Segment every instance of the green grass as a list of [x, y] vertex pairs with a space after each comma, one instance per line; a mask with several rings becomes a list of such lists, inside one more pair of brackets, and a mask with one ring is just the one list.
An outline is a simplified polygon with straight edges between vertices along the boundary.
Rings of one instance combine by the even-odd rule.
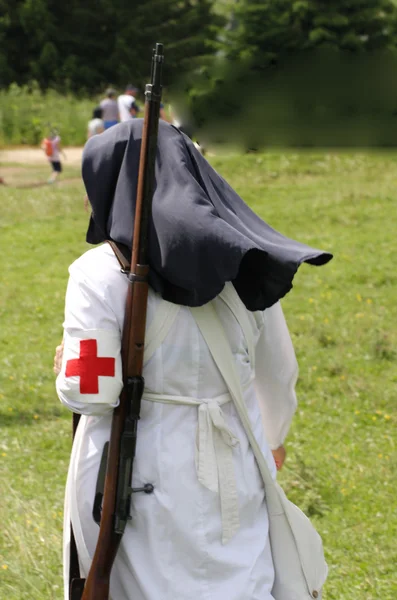
[[82, 145], [86, 142], [87, 123], [91, 119], [93, 108], [98, 104], [98, 99], [78, 98], [70, 94], [62, 94], [51, 89], [42, 94], [36, 85], [19, 87], [17, 84], [13, 84], [7, 89], [0, 90], [0, 145], [21, 144], [38, 145], [48, 133], [50, 128], [58, 128], [64, 145]]
[[[330, 569], [324, 600], [395, 600], [397, 593], [395, 574], [397, 525], [395, 492], [396, 462], [395, 442], [396, 410], [397, 308], [395, 210], [397, 154], [356, 154], [319, 152], [314, 154], [274, 153], [216, 157], [210, 159], [218, 171], [223, 174], [261, 216], [288, 235], [335, 253], [334, 261], [321, 269], [304, 266], [296, 277], [294, 289], [283, 303], [300, 365], [299, 406], [288, 440], [288, 461], [281, 478], [291, 498], [311, 515], [323, 536]], [[61, 599], [62, 595], [61, 564], [61, 540], [63, 492], [70, 449], [70, 416], [60, 405], [55, 395], [52, 368], [54, 349], [62, 334], [63, 303], [68, 266], [85, 248], [84, 237], [87, 219], [82, 207], [83, 189], [73, 170], [68, 171], [69, 183], [43, 188], [0, 188], [1, 215], [0, 364], [0, 420], [2, 427], [0, 450], [2, 525], [0, 535], [0, 598], [11, 600]], [[30, 182], [33, 173], [28, 169], [25, 180]]]

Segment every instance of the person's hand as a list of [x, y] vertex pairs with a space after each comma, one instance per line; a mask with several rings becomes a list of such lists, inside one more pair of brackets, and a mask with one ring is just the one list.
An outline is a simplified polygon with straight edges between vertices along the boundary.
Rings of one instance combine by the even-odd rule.
[[57, 375], [60, 373], [62, 364], [63, 352], [64, 346], [64, 342], [62, 341], [60, 345], [56, 347], [56, 350], [54, 358], [54, 364], [53, 369], [55, 374]]
[[286, 451], [283, 445], [282, 445], [277, 448], [278, 449], [272, 450], [273, 457], [275, 461], [278, 472], [282, 468], [285, 461], [286, 455]]

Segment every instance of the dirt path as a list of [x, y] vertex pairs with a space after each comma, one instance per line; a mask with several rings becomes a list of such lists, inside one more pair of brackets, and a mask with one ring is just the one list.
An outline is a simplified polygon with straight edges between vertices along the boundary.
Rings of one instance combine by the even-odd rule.
[[[21, 147], [13, 149], [6, 149], [0, 150], [0, 163], [36, 164], [43, 164], [44, 154], [42, 150], [38, 148], [26, 147]], [[66, 156], [65, 165], [74, 166], [78, 166], [81, 164], [82, 148], [78, 147], [69, 147], [64, 149]]]

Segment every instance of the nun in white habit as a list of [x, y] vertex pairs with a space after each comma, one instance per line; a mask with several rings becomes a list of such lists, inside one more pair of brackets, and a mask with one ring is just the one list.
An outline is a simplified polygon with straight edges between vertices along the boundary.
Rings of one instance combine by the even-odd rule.
[[[281, 452], [296, 406], [297, 362], [279, 300], [291, 289], [293, 277], [300, 263], [325, 264], [332, 256], [284, 237], [258, 218], [197, 151], [189, 139], [171, 125], [160, 121], [156, 170], [156, 181], [149, 240], [150, 286], [148, 304], [144, 371], [145, 385], [131, 487], [140, 487], [149, 482], [154, 486], [153, 494], [133, 494], [131, 515], [112, 570], [110, 594], [112, 600], [271, 600], [274, 576], [264, 487], [256, 460], [225, 383], [190, 308], [211, 304], [223, 325], [232, 353], [254, 435], [275, 478], [276, 470], [273, 453]], [[127, 284], [110, 244], [105, 243], [86, 252], [70, 266], [65, 310], [63, 359], [56, 386], [61, 403], [81, 416], [73, 446], [65, 498], [64, 557], [65, 600], [68, 600], [70, 527], [72, 521], [82, 577], [87, 577], [99, 530], [92, 515], [98, 472], [104, 444], [108, 442], [113, 408], [117, 406], [122, 384], [120, 352]], [[95, 244], [113, 239], [128, 258], [133, 228], [142, 121], [137, 119], [113, 128], [87, 142], [83, 158], [83, 179], [93, 211], [86, 241]]]

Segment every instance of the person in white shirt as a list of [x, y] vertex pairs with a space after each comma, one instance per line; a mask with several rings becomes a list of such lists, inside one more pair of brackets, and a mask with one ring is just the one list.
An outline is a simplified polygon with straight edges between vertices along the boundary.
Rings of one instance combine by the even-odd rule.
[[136, 100], [136, 96], [138, 91], [137, 88], [130, 84], [129, 83], [126, 87], [124, 94], [119, 95], [117, 101], [119, 114], [120, 118], [120, 122], [124, 122], [132, 120], [134, 118], [131, 114], [131, 109], [133, 104]]
[[[297, 362], [279, 300], [291, 289], [293, 276], [301, 263], [325, 264], [332, 256], [284, 237], [258, 218], [206, 161], [184, 134], [160, 119], [149, 251], [150, 276], [144, 366], [145, 385], [131, 487], [152, 483], [153, 494], [133, 493], [131, 513], [112, 571], [109, 596], [115, 600], [254, 600], [273, 600], [274, 573], [264, 484], [245, 428], [228, 387], [207, 344], [198, 317], [212, 311], [223, 328], [237, 378], [240, 383], [252, 431], [273, 476], [284, 461], [284, 443], [296, 405]], [[60, 401], [71, 410], [82, 415], [74, 441], [65, 498], [64, 554], [65, 600], [69, 599], [69, 553], [71, 520], [83, 578], [88, 574], [98, 535], [92, 512], [102, 448], [109, 438], [113, 410], [118, 404], [122, 387], [121, 342], [128, 282], [109, 244], [104, 244], [86, 252], [72, 264], [66, 297], [63, 353], [57, 352], [55, 368], [59, 369], [56, 385]], [[83, 157], [83, 180], [93, 210], [86, 240], [93, 245], [111, 239], [130, 253], [143, 119], [135, 119], [102, 136], [95, 136], [87, 142]], [[94, 365], [88, 372], [87, 351], [93, 352], [90, 361], [107, 360], [112, 368], [101, 375]]]
[[98, 105], [93, 111], [92, 119], [88, 122], [87, 135], [87, 140], [94, 135], [98, 135], [104, 131], [104, 122], [102, 118], [102, 112], [103, 114], [102, 108]]

